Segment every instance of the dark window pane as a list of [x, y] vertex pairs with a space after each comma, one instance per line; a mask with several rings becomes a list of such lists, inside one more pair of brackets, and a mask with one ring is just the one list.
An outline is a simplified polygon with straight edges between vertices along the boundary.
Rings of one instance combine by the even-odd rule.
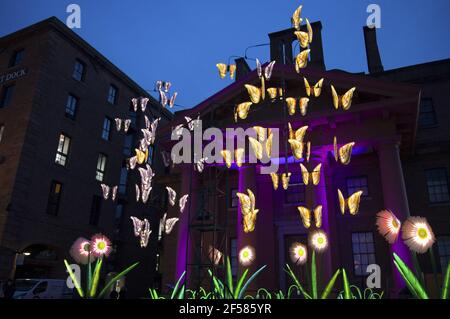
[[421, 101], [419, 119], [419, 126], [422, 127], [427, 127], [432, 126], [437, 124], [437, 121], [434, 108], [433, 101], [431, 98], [423, 98]]
[[120, 194], [125, 194], [126, 192], [127, 183], [128, 171], [126, 167], [122, 167], [120, 175], [120, 180], [119, 184], [118, 191]]
[[15, 85], [14, 87], [14, 85], [4, 86], [0, 102], [0, 109], [9, 105], [11, 101]]
[[116, 104], [117, 98], [117, 94], [118, 90], [115, 86], [111, 85], [109, 88], [108, 94], [108, 98], [107, 99], [110, 104]]
[[356, 276], [365, 276], [366, 272], [367, 266], [375, 263], [375, 251], [373, 239], [373, 234], [370, 232], [361, 232], [357, 233], [352, 233], [352, 245], [354, 265], [354, 272]]
[[52, 181], [49, 194], [47, 205], [47, 214], [55, 216], [58, 214], [59, 207], [62, 190], [62, 184], [58, 182], [54, 181]]
[[230, 206], [232, 208], [234, 208], [238, 207], [239, 200], [237, 195], [238, 191], [237, 189], [231, 189], [230, 194], [230, 201], [231, 199]]
[[79, 60], [76, 60], [75, 63], [73, 73], [72, 75], [75, 80], [79, 81], [83, 81], [84, 79], [85, 67], [84, 63]]
[[132, 153], [133, 139], [133, 135], [129, 134], [128, 133], [125, 137], [124, 141], [123, 154], [129, 157], [130, 157]]
[[111, 128], [111, 121], [110, 119], [106, 117], [104, 120], [103, 124], [102, 133], [102, 139], [107, 140], [107, 142], [110, 138]]
[[66, 104], [65, 113], [67, 117], [74, 119], [76, 114], [78, 102], [78, 100], [75, 96], [71, 95], [68, 95], [67, 101]]
[[23, 48], [22, 50], [15, 51], [11, 59], [9, 67], [13, 67], [21, 63], [23, 59], [24, 52]]
[[426, 171], [427, 187], [428, 188], [429, 200], [432, 203], [437, 203], [448, 202], [450, 199], [448, 185], [447, 171], [444, 169], [438, 168], [440, 169], [431, 169]]
[[94, 225], [94, 226], [98, 225], [99, 219], [100, 219], [101, 203], [102, 200], [100, 196], [94, 195], [92, 200], [91, 209], [90, 219], [89, 221], [90, 225]]
[[358, 177], [353, 177], [347, 178], [347, 195], [350, 196], [355, 193], [359, 191], [363, 191], [363, 195], [361, 196], [369, 196], [368, 180], [367, 176], [360, 176]]

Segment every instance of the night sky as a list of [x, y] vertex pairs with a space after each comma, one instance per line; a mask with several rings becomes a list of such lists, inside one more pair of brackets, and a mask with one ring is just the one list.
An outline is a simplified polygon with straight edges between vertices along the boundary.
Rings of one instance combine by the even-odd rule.
[[[227, 62], [230, 55], [243, 55], [246, 48], [252, 45], [268, 43], [268, 33], [290, 27], [290, 16], [299, 4], [304, 4], [302, 17], [308, 17], [311, 22], [322, 20], [324, 52], [327, 69], [341, 69], [352, 72], [367, 71], [363, 34], [362, 29], [369, 14], [365, 10], [370, 3], [381, 5], [381, 28], [377, 32], [384, 69], [389, 69], [437, 60], [450, 58], [450, 1], [446, 0], [370, 0], [331, 0], [323, 1], [313, 0], [295, 1], [277, 0], [177, 1], [173, 0], [155, 1], [142, 0], [138, 1], [38, 0], [0, 0], [0, 37], [54, 15], [65, 22], [68, 15], [66, 8], [68, 4], [75, 3], [81, 6], [81, 29], [73, 29], [77, 33], [144, 88], [153, 89], [155, 80], [170, 80], [174, 90], [179, 92], [177, 103], [187, 108], [194, 106], [230, 83], [230, 80], [219, 80], [215, 66], [217, 62]], [[267, 61], [269, 57], [269, 47], [248, 50], [248, 56]]]

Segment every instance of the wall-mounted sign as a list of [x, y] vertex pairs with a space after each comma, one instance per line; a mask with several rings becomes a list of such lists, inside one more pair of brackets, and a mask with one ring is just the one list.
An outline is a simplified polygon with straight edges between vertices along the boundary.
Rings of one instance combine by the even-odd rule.
[[27, 75], [27, 69], [24, 68], [13, 71], [11, 71], [8, 73], [0, 75], [0, 84], [2, 84], [5, 82], [11, 81]]

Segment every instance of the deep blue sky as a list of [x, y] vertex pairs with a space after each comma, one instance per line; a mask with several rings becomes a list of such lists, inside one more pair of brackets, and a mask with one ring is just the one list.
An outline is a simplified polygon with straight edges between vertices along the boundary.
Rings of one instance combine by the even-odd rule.
[[[0, 36], [4, 35], [51, 16], [55, 16], [66, 22], [66, 6], [71, 3], [80, 4], [82, 13], [82, 28], [74, 30], [144, 88], [153, 88], [154, 81], [159, 79], [172, 81], [174, 90], [179, 92], [177, 103], [189, 107], [193, 106], [230, 83], [230, 80], [219, 80], [215, 66], [218, 61], [226, 62], [229, 55], [243, 55], [247, 46], [268, 42], [268, 33], [290, 27], [290, 15], [300, 3], [304, 5], [302, 16], [312, 21], [321, 20], [323, 25], [323, 40], [326, 64], [328, 69], [338, 68], [353, 72], [367, 71], [362, 28], [367, 18], [366, 8], [371, 2], [381, 5], [382, 28], [378, 30], [378, 38], [383, 62], [386, 69], [394, 68], [441, 59], [450, 58], [450, 0], [310, 0], [298, 1], [276, 0], [190, 0], [130, 0], [126, 1], [86, 0], [0, 0]], [[257, 56], [264, 61], [268, 61], [268, 47], [249, 51], [249, 56]]]

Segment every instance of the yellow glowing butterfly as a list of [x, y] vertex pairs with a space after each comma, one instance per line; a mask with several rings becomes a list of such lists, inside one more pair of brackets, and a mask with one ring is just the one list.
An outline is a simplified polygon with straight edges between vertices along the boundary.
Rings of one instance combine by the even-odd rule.
[[309, 48], [308, 50], [304, 50], [297, 55], [295, 59], [295, 69], [297, 73], [300, 73], [300, 69], [302, 69], [306, 67], [308, 62], [308, 57], [310, 52]]
[[306, 18], [307, 33], [299, 30], [300, 31], [295, 31], [294, 34], [296, 35], [297, 39], [299, 42], [301, 47], [303, 48], [307, 48], [310, 43], [312, 43], [313, 37], [313, 31], [308, 19]]
[[291, 23], [293, 27], [297, 30], [299, 30], [301, 25], [302, 21], [301, 17], [300, 17], [302, 9], [302, 5], [300, 5], [294, 12], [291, 18]]
[[237, 118], [239, 117], [239, 118], [244, 120], [247, 118], [250, 108], [253, 103], [251, 102], [243, 102], [236, 106], [235, 113], [235, 122], [237, 122]]
[[313, 87], [311, 87], [307, 79], [304, 76], [304, 82], [307, 96], [311, 96], [318, 97], [321, 95], [322, 87], [324, 79], [323, 78], [318, 81]]
[[311, 142], [309, 141], [307, 142], [306, 155], [306, 162], [308, 162], [309, 164], [311, 152]]
[[253, 232], [255, 228], [256, 220], [257, 215], [259, 210], [255, 208], [255, 200], [256, 202], [255, 196], [251, 190], [247, 189], [248, 195], [244, 193], [237, 193], [240, 205], [242, 215], [243, 219], [243, 228], [245, 233]]
[[331, 85], [331, 89], [333, 98], [333, 104], [336, 110], [337, 109], [338, 109], [340, 105], [344, 111], [350, 109], [354, 92], [356, 90], [356, 86], [347, 91], [344, 95], [340, 96], [337, 93], [333, 85]]
[[245, 84], [245, 88], [247, 89], [250, 99], [252, 103], [257, 104], [263, 99], [263, 93], [265, 90], [264, 80], [262, 80], [262, 87], [260, 88], [257, 87], [249, 84]]
[[303, 182], [307, 186], [310, 182], [311, 181], [313, 185], [317, 186], [320, 183], [321, 169], [322, 164], [318, 164], [311, 173], [309, 173], [306, 167], [302, 164], [300, 164], [302, 174]]
[[347, 165], [350, 164], [352, 152], [355, 142], [348, 143], [343, 146], [339, 148], [337, 143], [337, 139], [335, 136], [333, 142], [335, 160], [338, 162], [340, 161], [343, 165]]
[[[289, 115], [294, 115], [297, 101], [297, 99], [290, 97], [289, 97], [285, 99], [288, 107], [288, 111]], [[309, 98], [299, 98], [299, 105], [302, 116], [305, 116], [307, 112], [308, 102], [309, 104]]]
[[235, 155], [235, 160], [236, 164], [238, 167], [242, 167], [242, 166], [244, 159], [245, 150], [243, 148], [239, 148], [234, 151]]
[[273, 137], [273, 135], [274, 134], [270, 133], [266, 140], [260, 141], [252, 137], [249, 137], [250, 144], [255, 154], [255, 155], [258, 160], [262, 160], [264, 153], [263, 151], [265, 150], [265, 153], [269, 159], [271, 156]]
[[279, 186], [279, 177], [277, 173], [272, 173], [270, 174], [272, 181], [274, 190], [277, 190]]
[[[297, 207], [299, 211], [304, 227], [308, 229], [311, 227], [311, 216], [312, 218], [311, 210], [305, 207], [301, 206]], [[313, 212], [315, 221], [315, 224], [316, 228], [320, 228], [322, 225], [322, 205], [320, 205], [315, 208]]]
[[225, 149], [225, 150], [220, 151], [221, 154], [225, 162], [227, 167], [230, 168], [232, 164], [232, 156], [230, 151]]
[[266, 89], [269, 95], [270, 99], [276, 99], [277, 97], [281, 98], [283, 96], [283, 92], [282, 88], [277, 88], [271, 87]]
[[347, 207], [351, 215], [355, 215], [358, 213], [360, 202], [361, 197], [364, 191], [360, 191], [356, 192], [350, 196], [349, 196], [347, 200], [344, 197], [341, 191], [338, 188], [338, 193], [340, 209], [342, 214], [344, 215]]
[[137, 162], [138, 164], [142, 164], [146, 163], [146, 162], [148, 158], [148, 149], [144, 152], [138, 149], [135, 149], [136, 156]]
[[283, 173], [281, 176], [283, 189], [286, 190], [287, 190], [289, 186], [290, 176], [291, 178], [291, 173]]
[[286, 98], [286, 101], [288, 109], [288, 114], [292, 116], [293, 115], [295, 115], [296, 107], [296, 99], [291, 97], [287, 97], [289, 98]]
[[236, 65], [234, 64], [228, 65], [223, 63], [222, 63], [215, 64], [219, 71], [219, 75], [221, 79], [225, 78], [228, 71], [230, 74], [230, 78], [233, 80], [236, 69]]
[[308, 128], [308, 126], [304, 126], [300, 128], [294, 132], [290, 123], [288, 123], [289, 133], [289, 137], [288, 141], [291, 147], [294, 157], [298, 160], [302, 158], [303, 158], [304, 144], [303, 140], [305, 135]]

